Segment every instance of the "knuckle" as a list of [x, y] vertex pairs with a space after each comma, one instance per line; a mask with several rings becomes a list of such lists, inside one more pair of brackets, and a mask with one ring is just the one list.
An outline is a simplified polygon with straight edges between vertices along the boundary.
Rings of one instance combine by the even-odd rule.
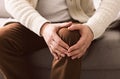
[[83, 55], [81, 54], [79, 54], [78, 57], [79, 58]]
[[56, 50], [58, 47], [59, 49], [59, 44], [57, 42], [55, 45]]
[[58, 50], [58, 47], [55, 46], [51, 49], [55, 52]]
[[61, 40], [57, 40], [57, 44], [60, 45], [61, 44]]

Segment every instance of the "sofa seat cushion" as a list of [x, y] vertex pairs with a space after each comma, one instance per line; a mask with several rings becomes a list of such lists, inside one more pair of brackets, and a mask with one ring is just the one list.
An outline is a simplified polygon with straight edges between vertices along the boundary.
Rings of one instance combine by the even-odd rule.
[[53, 57], [50, 52], [48, 48], [44, 48], [40, 50], [35, 52], [32, 54], [28, 56], [29, 61], [33, 64], [33, 66], [40, 68], [41, 68], [41, 67], [50, 69]]
[[104, 32], [106, 33], [104, 34], [102, 39], [97, 39], [99, 40], [94, 41], [90, 48], [88, 49], [88, 53], [86, 57], [83, 61], [83, 63], [82, 61], [83, 65], [82, 68], [85, 69], [120, 69], [120, 31], [106, 31], [108, 32]]
[[[88, 52], [82, 62], [82, 68], [83, 70], [104, 69], [120, 69], [120, 32], [114, 31], [108, 31], [104, 34], [103, 38], [97, 40], [93, 42], [91, 46], [88, 50]], [[36, 67], [50, 68], [51, 66], [52, 60], [53, 58], [48, 49], [49, 48], [45, 48], [43, 49], [38, 51], [31, 55], [30, 56], [30, 60], [34, 65]]]

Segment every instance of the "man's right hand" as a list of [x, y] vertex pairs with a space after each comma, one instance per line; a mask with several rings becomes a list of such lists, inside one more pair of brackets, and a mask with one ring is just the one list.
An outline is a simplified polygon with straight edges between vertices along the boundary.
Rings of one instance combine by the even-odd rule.
[[55, 59], [58, 59], [59, 57], [60, 56], [65, 57], [65, 55], [68, 51], [69, 47], [58, 35], [57, 33], [60, 28], [64, 27], [68, 27], [72, 25], [72, 22], [66, 22], [64, 23], [55, 23], [53, 24], [49, 23], [45, 23], [42, 28], [41, 30], [41, 34], [45, 40], [51, 52]]

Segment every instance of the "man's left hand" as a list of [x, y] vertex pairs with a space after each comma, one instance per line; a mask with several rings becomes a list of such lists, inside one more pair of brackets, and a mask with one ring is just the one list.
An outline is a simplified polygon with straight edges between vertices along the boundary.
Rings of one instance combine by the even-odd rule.
[[69, 48], [68, 51], [67, 55], [73, 59], [80, 58], [83, 56], [90, 45], [93, 40], [94, 35], [93, 34], [93, 33], [89, 27], [85, 25], [73, 23], [70, 27], [67, 28], [70, 30], [79, 30], [81, 36], [79, 41], [74, 45]]

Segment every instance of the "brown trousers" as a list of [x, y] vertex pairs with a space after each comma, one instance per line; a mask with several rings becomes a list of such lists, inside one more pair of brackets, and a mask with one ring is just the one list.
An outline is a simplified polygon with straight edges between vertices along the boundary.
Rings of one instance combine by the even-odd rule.
[[[66, 56], [67, 57], [62, 58], [62, 57], [57, 60], [55, 58], [53, 61], [51, 73], [51, 79], [80, 79], [81, 64], [81, 60], [79, 59], [72, 60], [71, 58]], [[74, 45], [80, 38], [80, 35], [78, 31], [70, 31], [66, 28], [63, 28], [59, 30], [58, 33], [58, 34], [64, 42], [65, 42], [70, 46]]]
[[[13, 23], [9, 24], [4, 27], [0, 28], [0, 70], [6, 79], [33, 79], [35, 78], [31, 75], [33, 74], [31, 70], [32, 66], [31, 68], [29, 61], [27, 61], [26, 56], [32, 53], [33, 52], [43, 48], [47, 47], [47, 46], [43, 38], [36, 35], [36, 34], [29, 30], [19, 23]], [[66, 57], [58, 59], [60, 60], [55, 60], [54, 58], [51, 73], [51, 79], [80, 79], [80, 68], [81, 62], [80, 64], [80, 59], [77, 59], [73, 60], [70, 58], [66, 56]], [[78, 37], [77, 39], [74, 33], [68, 32], [66, 34], [65, 30], [64, 32], [60, 32], [58, 33], [61, 38], [67, 43], [71, 46], [72, 45], [78, 40], [79, 37], [80, 36], [75, 33]], [[68, 39], [70, 38], [71, 40]]]

